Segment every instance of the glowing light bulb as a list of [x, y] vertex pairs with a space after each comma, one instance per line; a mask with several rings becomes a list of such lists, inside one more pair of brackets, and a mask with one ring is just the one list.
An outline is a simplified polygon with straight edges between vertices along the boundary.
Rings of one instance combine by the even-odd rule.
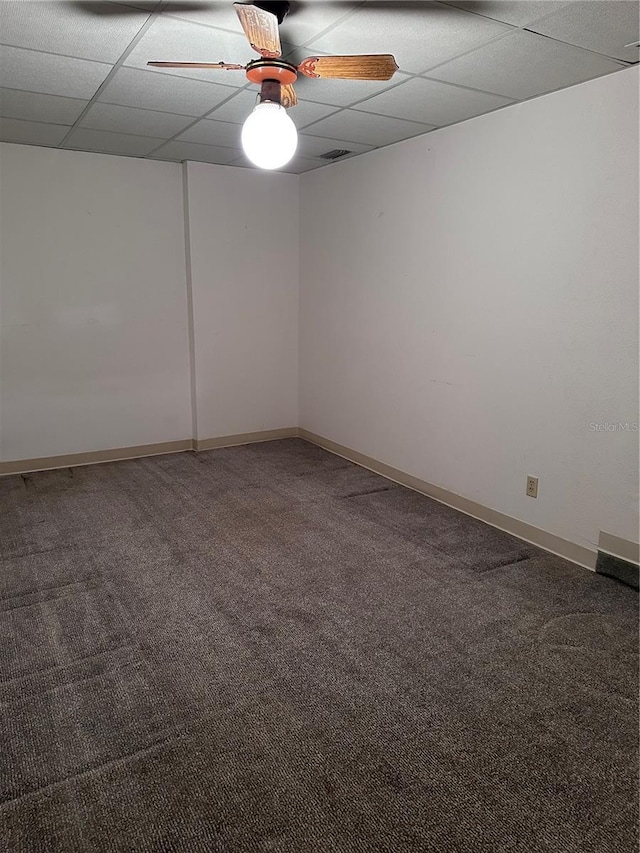
[[251, 162], [263, 169], [277, 169], [289, 162], [295, 153], [298, 140], [296, 127], [283, 106], [274, 102], [263, 101], [256, 106], [244, 123], [241, 136], [242, 145], [245, 153]]

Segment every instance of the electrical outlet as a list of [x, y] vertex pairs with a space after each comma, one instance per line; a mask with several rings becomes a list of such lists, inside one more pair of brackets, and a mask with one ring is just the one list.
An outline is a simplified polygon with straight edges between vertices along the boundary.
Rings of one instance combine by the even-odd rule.
[[526, 495], [533, 498], [537, 498], [538, 494], [538, 478], [531, 476], [527, 476], [526, 487]]

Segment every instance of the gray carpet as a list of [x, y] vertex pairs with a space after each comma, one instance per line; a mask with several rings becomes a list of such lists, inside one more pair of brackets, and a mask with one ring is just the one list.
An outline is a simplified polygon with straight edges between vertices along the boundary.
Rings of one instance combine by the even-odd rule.
[[627, 587], [551, 556], [297, 439], [191, 454], [182, 454], [0, 479], [0, 848], [15, 853], [73, 853], [77, 851], [191, 853], [361, 853], [417, 851], [480, 853], [630, 853], [637, 849], [637, 594]]

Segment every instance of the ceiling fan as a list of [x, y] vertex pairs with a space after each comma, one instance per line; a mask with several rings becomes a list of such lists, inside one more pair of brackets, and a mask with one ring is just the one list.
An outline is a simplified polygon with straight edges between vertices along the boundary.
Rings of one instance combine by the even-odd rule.
[[285, 111], [299, 103], [293, 86], [299, 72], [310, 79], [342, 79], [388, 81], [399, 68], [392, 54], [324, 56], [309, 56], [297, 66], [282, 59], [282, 50], [278, 28], [290, 10], [290, 3], [285, 0], [254, 0], [253, 4], [233, 3], [234, 7], [251, 46], [261, 57], [244, 65], [221, 62], [212, 63], [192, 62], [148, 61], [147, 65], [164, 68], [193, 68], [234, 71], [245, 71], [248, 81], [261, 86], [260, 101], [243, 126], [242, 143], [246, 154], [253, 163], [263, 168], [278, 168], [291, 160], [297, 145], [297, 130]]

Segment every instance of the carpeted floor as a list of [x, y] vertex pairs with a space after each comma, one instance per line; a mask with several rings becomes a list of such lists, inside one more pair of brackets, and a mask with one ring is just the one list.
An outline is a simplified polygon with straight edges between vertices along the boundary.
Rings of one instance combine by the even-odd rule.
[[637, 850], [637, 595], [632, 589], [551, 556], [304, 442], [296, 439], [200, 453], [173, 455], [0, 479], [0, 849], [18, 853], [128, 852], [133, 853], [362, 853], [418, 851], [441, 853], [630, 853]]

